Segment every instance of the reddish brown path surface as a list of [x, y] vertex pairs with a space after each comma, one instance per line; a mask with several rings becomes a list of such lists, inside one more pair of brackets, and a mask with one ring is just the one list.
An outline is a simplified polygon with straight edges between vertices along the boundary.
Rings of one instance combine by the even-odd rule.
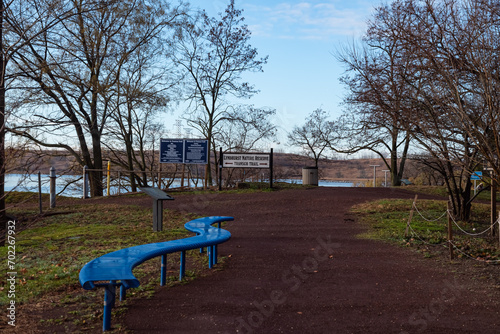
[[499, 290], [483, 289], [480, 282], [475, 282], [467, 275], [454, 275], [452, 266], [424, 258], [415, 252], [380, 242], [360, 239], [355, 236], [364, 230], [347, 211], [355, 204], [379, 198], [413, 198], [413, 194], [400, 190], [360, 188], [317, 188], [309, 190], [299, 190], [252, 194], [219, 194], [203, 196], [177, 196], [175, 201], [170, 201], [164, 206], [206, 215], [232, 215], [236, 219], [224, 227], [232, 233], [232, 239], [219, 247], [219, 256], [229, 256], [223, 270], [217, 271], [186, 284], [160, 290], [152, 299], [132, 299], [124, 319], [126, 327], [136, 333], [383, 333], [500, 333]]

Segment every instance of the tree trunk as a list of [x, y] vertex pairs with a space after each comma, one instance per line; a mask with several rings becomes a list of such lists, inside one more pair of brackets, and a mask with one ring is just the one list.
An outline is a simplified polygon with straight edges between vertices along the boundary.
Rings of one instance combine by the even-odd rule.
[[92, 197], [96, 197], [103, 196], [103, 171], [102, 173], [103, 165], [102, 152], [100, 139], [100, 135], [97, 130], [93, 130], [92, 133], [93, 155], [93, 162], [94, 160], [93, 168], [99, 170], [99, 171], [90, 174], [94, 176], [90, 180], [90, 184]]
[[5, 163], [6, 165], [5, 156], [5, 73], [6, 63], [3, 44], [3, 28], [4, 6], [4, 1], [0, 0], [0, 246], [5, 245], [5, 237], [4, 239], [7, 223], [7, 219], [5, 201]]

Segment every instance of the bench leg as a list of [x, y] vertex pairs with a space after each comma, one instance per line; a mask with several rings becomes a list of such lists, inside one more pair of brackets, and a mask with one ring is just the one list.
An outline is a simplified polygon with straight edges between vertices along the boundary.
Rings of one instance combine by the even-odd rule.
[[185, 251], [181, 251], [180, 260], [180, 268], [179, 279], [181, 282], [185, 275]]
[[167, 262], [167, 255], [165, 254], [161, 256], [161, 275], [160, 284], [161, 286], [165, 286], [166, 282], [166, 278]]
[[111, 326], [111, 313], [113, 306], [114, 308], [115, 302], [116, 288], [113, 282], [108, 285], [105, 286], [104, 306], [103, 317], [103, 331], [105, 331], [110, 330]]
[[120, 287], [120, 301], [124, 301], [126, 298], [126, 287], [122, 284]]
[[213, 247], [211, 246], [207, 246], [208, 263], [210, 269], [211, 267], [212, 269], [213, 255]]
[[213, 254], [214, 252], [213, 259], [213, 263], [214, 265], [217, 264], [218, 250], [217, 245], [212, 246], [214, 247]]

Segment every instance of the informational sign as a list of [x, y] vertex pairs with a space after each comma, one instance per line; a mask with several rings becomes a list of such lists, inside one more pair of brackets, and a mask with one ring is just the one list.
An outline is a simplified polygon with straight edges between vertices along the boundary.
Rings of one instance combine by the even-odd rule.
[[482, 171], [474, 171], [476, 172], [472, 172], [474, 173], [472, 174], [470, 179], [473, 180], [481, 180], [482, 178]]
[[223, 162], [222, 167], [225, 168], [270, 168], [271, 159], [269, 154], [245, 154], [227, 153], [223, 153]]
[[184, 140], [180, 139], [161, 139], [160, 146], [160, 163], [183, 163]]
[[207, 164], [209, 155], [208, 146], [208, 141], [203, 139], [161, 139], [160, 146], [160, 163], [174, 163], [197, 164]]
[[184, 163], [189, 164], [208, 164], [208, 140], [186, 139], [184, 142]]

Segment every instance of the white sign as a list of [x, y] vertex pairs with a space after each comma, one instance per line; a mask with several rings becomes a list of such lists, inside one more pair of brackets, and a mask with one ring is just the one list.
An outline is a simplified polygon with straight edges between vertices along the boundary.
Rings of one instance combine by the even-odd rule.
[[227, 168], [270, 168], [270, 154], [243, 154], [223, 153], [223, 163], [222, 167]]

